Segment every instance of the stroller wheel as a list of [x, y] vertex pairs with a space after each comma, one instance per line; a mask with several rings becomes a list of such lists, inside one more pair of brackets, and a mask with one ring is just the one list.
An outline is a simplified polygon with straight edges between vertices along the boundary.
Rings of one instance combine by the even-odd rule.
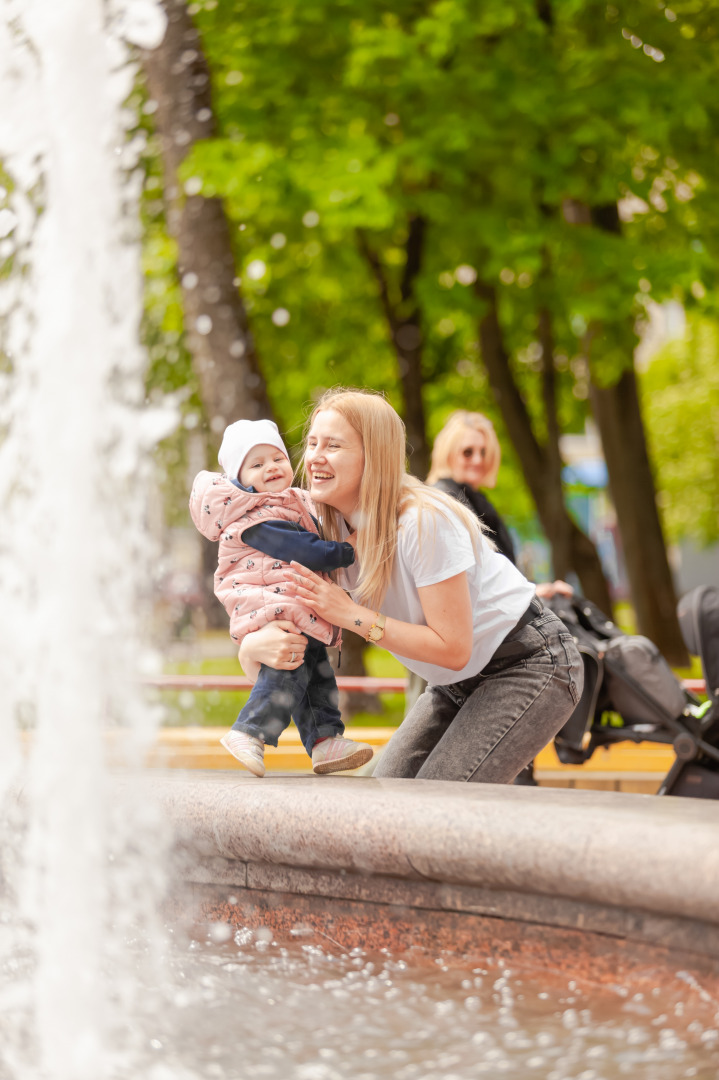
[[673, 740], [673, 747], [678, 759], [684, 761], [690, 761], [696, 758], [698, 754], [698, 748], [693, 738], [688, 733], [681, 733]]

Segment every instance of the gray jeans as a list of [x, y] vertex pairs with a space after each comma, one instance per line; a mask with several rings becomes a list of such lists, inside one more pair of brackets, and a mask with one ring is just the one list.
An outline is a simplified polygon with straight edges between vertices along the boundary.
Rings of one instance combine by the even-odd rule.
[[508, 784], [560, 730], [577, 705], [583, 684], [583, 666], [579, 652], [565, 625], [546, 608], [518, 632], [513, 641], [512, 655], [490, 661], [480, 674], [447, 686], [428, 686], [393, 736], [373, 772], [376, 777], [414, 778]]

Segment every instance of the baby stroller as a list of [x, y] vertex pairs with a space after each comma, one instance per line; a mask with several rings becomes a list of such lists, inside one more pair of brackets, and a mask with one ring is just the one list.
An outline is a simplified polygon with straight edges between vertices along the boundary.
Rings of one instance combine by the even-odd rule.
[[705, 703], [683, 688], [654, 644], [644, 637], [625, 634], [591, 602], [579, 596], [556, 596], [547, 603], [573, 634], [584, 662], [584, 689], [575, 711], [555, 739], [556, 753], [562, 762], [575, 765], [588, 761], [597, 747], [628, 740], [638, 743], [648, 741], [673, 745], [677, 758], [657, 793], [719, 799], [719, 588], [703, 585], [684, 596], [678, 607], [680, 626], [689, 653], [700, 656], [709, 699]]

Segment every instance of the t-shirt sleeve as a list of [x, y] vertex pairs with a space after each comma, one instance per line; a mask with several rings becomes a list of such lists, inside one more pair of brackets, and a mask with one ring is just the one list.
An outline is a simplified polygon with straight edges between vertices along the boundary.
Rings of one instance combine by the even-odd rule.
[[[419, 522], [419, 515], [409, 514], [403, 519], [399, 540], [398, 552], [415, 581], [416, 588], [429, 586], [450, 578], [470, 569], [477, 561], [471, 535], [459, 519], [434, 513], [425, 509], [421, 515], [421, 530]], [[481, 545], [481, 537], [477, 537], [477, 543]]]

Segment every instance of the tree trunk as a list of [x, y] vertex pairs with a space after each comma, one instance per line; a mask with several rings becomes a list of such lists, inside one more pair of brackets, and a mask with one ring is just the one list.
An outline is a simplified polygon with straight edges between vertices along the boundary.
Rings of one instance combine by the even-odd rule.
[[542, 396], [547, 435], [543, 451], [547, 481], [545, 488], [546, 511], [545, 518], [557, 523], [552, 542], [552, 558], [554, 577], [565, 579], [573, 566], [571, 521], [566, 511], [561, 481], [562, 465], [559, 444], [560, 433], [556, 402], [556, 375], [554, 365], [554, 343], [550, 310], [544, 306], [539, 312], [538, 333], [542, 351]]
[[[635, 371], [632, 363], [613, 386], [600, 386], [592, 376], [590, 387], [590, 401], [600, 434], [609, 477], [609, 487], [616, 511], [633, 602], [640, 631], [654, 642], [670, 663], [683, 666], [689, 663], [676, 615], [676, 595], [656, 500], [656, 491], [645, 435]], [[591, 208], [591, 221], [596, 228], [615, 234], [621, 234], [621, 223], [615, 203]], [[597, 345], [602, 335], [591, 331], [588, 335], [589, 350], [595, 354], [590, 359], [590, 371], [594, 377], [601, 358]]]
[[676, 597], [656, 502], [655, 489], [646, 443], [634, 368], [625, 370], [617, 384], [604, 388], [591, 383], [590, 394], [593, 412], [599, 429], [608, 470], [610, 491], [617, 514], [633, 601], [640, 631], [653, 641], [671, 664], [683, 666], [689, 663], [676, 616]]
[[407, 450], [410, 469], [417, 477], [424, 478], [429, 470], [429, 448], [427, 439], [423, 396], [421, 312], [414, 293], [415, 281], [420, 271], [424, 249], [425, 223], [423, 218], [415, 215], [409, 219], [406, 247], [406, 260], [399, 292], [399, 300], [392, 296], [386, 272], [377, 253], [371, 246], [364, 231], [358, 230], [359, 249], [369, 266], [378, 285], [381, 305], [389, 328], [396, 355], [403, 396], [403, 414], [407, 437]]
[[157, 49], [144, 53], [143, 61], [148, 90], [157, 107], [154, 118], [163, 156], [168, 229], [178, 244], [186, 332], [211, 433], [211, 442], [216, 445], [226, 424], [240, 418], [255, 419], [272, 415], [263, 377], [260, 372], [244, 306], [237, 287], [235, 259], [230, 230], [221, 199], [185, 194], [177, 172], [193, 144], [216, 133], [209, 74], [198, 33], [188, 12], [185, 0], [162, 0], [168, 21], [165, 38]]
[[398, 364], [404, 399], [404, 415], [407, 432], [408, 452], [410, 468], [415, 475], [423, 479], [429, 471], [429, 449], [426, 434], [426, 424], [423, 397], [422, 353], [423, 341], [421, 326], [421, 312], [414, 292], [416, 279], [421, 270], [426, 228], [424, 218], [415, 215], [410, 218], [406, 246], [406, 260], [401, 285], [401, 302], [396, 314], [393, 337], [398, 358]]
[[[474, 288], [487, 305], [487, 310], [479, 324], [480, 349], [493, 393], [511, 440], [517, 452], [524, 476], [536, 505], [539, 518], [551, 547], [555, 574], [560, 577], [567, 571], [564, 562], [576, 572], [586, 596], [611, 615], [612, 607], [608, 587], [595, 547], [571, 518], [564, 503], [558, 450], [549, 454], [536, 440], [526, 407], [513, 378], [498, 316], [495, 289], [479, 281]], [[545, 336], [547, 349], [550, 344]], [[545, 396], [550, 388], [545, 387]]]
[[[198, 33], [188, 13], [185, 0], [162, 0], [168, 22], [165, 37], [157, 49], [143, 53], [143, 64], [148, 92], [156, 105], [154, 121], [162, 152], [167, 227], [178, 244], [178, 270], [182, 285], [185, 328], [208, 425], [208, 445], [216, 452], [224, 426], [236, 419], [272, 417], [263, 377], [260, 372], [243, 302], [236, 286], [236, 266], [229, 225], [220, 199], [184, 194], [177, 172], [193, 144], [216, 133], [209, 74]], [[213, 596], [213, 576], [217, 560], [216, 546], [201, 537], [203, 605], [209, 627], [226, 626], [224, 612]]]

